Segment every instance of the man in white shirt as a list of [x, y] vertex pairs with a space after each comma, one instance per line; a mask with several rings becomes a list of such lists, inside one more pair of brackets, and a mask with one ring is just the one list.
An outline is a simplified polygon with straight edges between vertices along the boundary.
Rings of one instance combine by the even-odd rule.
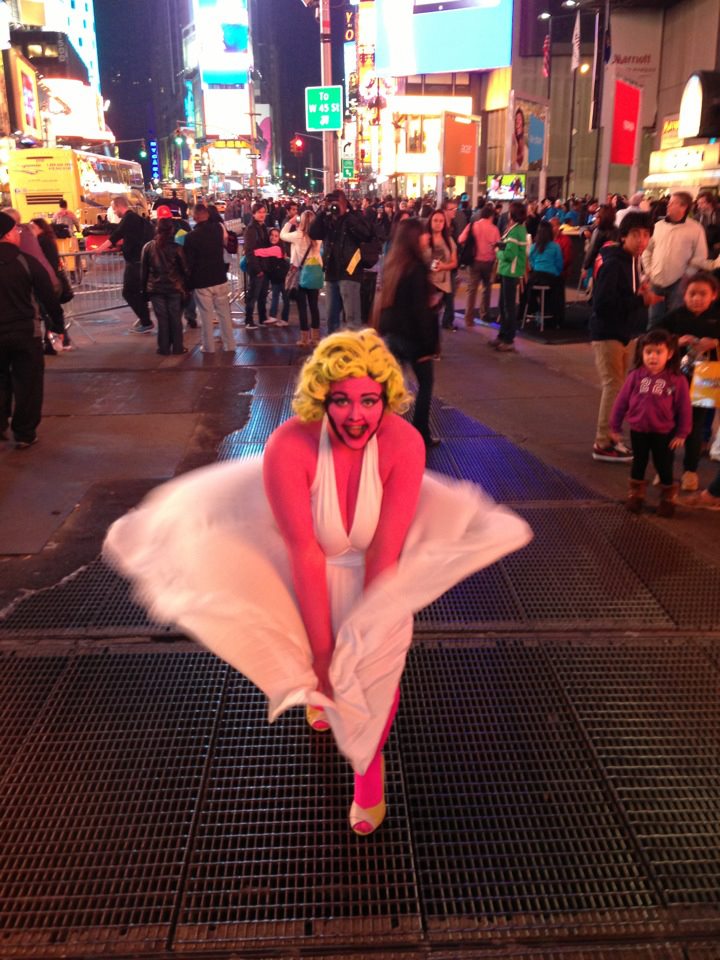
[[642, 258], [642, 267], [650, 282], [652, 291], [665, 299], [650, 308], [649, 317], [651, 326], [657, 326], [666, 313], [682, 304], [681, 283], [687, 272], [695, 272], [708, 258], [708, 248], [704, 229], [697, 221], [690, 219], [688, 215], [692, 206], [692, 197], [683, 191], [672, 194], [668, 203], [666, 219], [656, 222], [651, 240]]

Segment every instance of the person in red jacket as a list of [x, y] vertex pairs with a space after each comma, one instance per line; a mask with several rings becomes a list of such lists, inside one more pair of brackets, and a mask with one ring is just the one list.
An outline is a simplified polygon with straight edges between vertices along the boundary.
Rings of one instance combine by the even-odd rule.
[[673, 450], [683, 446], [692, 426], [692, 414], [687, 380], [680, 373], [676, 337], [662, 329], [654, 329], [639, 339], [636, 348], [634, 368], [629, 375], [614, 404], [610, 422], [610, 438], [618, 443], [623, 420], [627, 420], [630, 427], [633, 456], [627, 509], [638, 514], [642, 509], [646, 488], [645, 475], [650, 454], [661, 482], [661, 500], [657, 511], [659, 516], [673, 517], [677, 486], [673, 481]]

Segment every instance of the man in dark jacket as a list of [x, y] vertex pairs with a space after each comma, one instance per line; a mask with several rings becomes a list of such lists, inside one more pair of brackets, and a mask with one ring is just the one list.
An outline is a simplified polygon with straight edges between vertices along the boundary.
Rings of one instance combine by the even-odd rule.
[[33, 296], [48, 310], [52, 310], [56, 302], [55, 293], [46, 271], [33, 257], [20, 251], [20, 232], [14, 219], [6, 213], [0, 213], [0, 437], [7, 440], [6, 431], [10, 422], [17, 450], [28, 448], [37, 441], [36, 431], [41, 419], [43, 393], [44, 359], [39, 318]]
[[337, 190], [326, 197], [324, 208], [310, 225], [309, 236], [315, 240], [322, 240], [324, 245], [324, 269], [329, 298], [328, 315], [328, 332], [332, 333], [339, 329], [341, 308], [344, 312], [346, 327], [358, 330], [361, 326], [361, 282], [363, 278], [363, 268], [360, 245], [368, 242], [374, 237], [367, 221], [362, 215], [350, 210], [345, 193], [341, 190]]
[[245, 328], [251, 330], [257, 327], [253, 320], [253, 309], [257, 303], [258, 319], [259, 325], [264, 325], [267, 321], [267, 310], [266, 303], [270, 280], [266, 272], [262, 259], [255, 255], [256, 250], [270, 247], [269, 231], [265, 224], [267, 210], [264, 204], [260, 202], [255, 202], [252, 207], [252, 222], [248, 225], [244, 238], [244, 253], [246, 260], [249, 285], [246, 298], [245, 313]]
[[224, 351], [235, 351], [235, 344], [230, 305], [230, 288], [227, 278], [227, 265], [224, 259], [224, 233], [222, 224], [210, 221], [207, 206], [199, 203], [194, 207], [195, 228], [186, 236], [183, 247], [189, 275], [189, 286], [194, 292], [202, 333], [202, 352], [212, 353], [214, 349], [214, 337], [213, 326], [216, 316], [219, 324]]
[[592, 459], [609, 462], [627, 462], [632, 460], [632, 453], [625, 444], [613, 441], [610, 435], [610, 418], [614, 402], [623, 384], [635, 346], [635, 338], [645, 329], [647, 318], [645, 308], [662, 299], [651, 292], [647, 283], [641, 285], [639, 259], [649, 244], [651, 223], [647, 215], [640, 213], [630, 213], [623, 219], [620, 229], [620, 244], [605, 254], [594, 285], [590, 332], [593, 351], [602, 389], [595, 441], [592, 453]]
[[120, 221], [107, 240], [96, 248], [96, 252], [100, 253], [115, 246], [122, 240], [122, 250], [125, 266], [123, 281], [122, 296], [138, 318], [130, 329], [139, 333], [150, 333], [154, 329], [148, 305], [144, 298], [142, 289], [140, 260], [143, 246], [153, 236], [154, 230], [151, 223], [130, 209], [127, 197], [120, 196], [113, 199], [111, 206]]

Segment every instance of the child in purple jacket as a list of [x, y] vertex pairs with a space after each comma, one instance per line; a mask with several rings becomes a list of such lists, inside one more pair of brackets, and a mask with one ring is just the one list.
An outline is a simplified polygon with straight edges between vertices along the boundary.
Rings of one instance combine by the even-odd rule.
[[655, 329], [638, 339], [633, 368], [615, 402], [610, 420], [611, 440], [619, 442], [622, 423], [626, 419], [630, 427], [633, 456], [627, 508], [634, 513], [641, 513], [646, 491], [645, 475], [650, 454], [660, 479], [661, 497], [657, 512], [659, 516], [673, 517], [677, 486], [673, 481], [673, 450], [683, 446], [692, 426], [692, 411], [687, 380], [680, 374], [676, 337], [662, 329]]

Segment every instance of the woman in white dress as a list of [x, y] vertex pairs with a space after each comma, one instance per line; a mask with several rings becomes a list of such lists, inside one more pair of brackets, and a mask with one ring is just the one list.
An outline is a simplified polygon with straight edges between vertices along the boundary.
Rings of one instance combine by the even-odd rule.
[[271, 721], [291, 705], [304, 704], [309, 725], [318, 732], [329, 728], [356, 773], [350, 825], [357, 834], [371, 834], [386, 816], [382, 751], [399, 703], [399, 683], [412, 635], [412, 615], [464, 577], [525, 544], [532, 536], [526, 524], [510, 511], [493, 504], [473, 484], [434, 477], [424, 472], [425, 448], [419, 433], [399, 415], [409, 403], [399, 365], [373, 330], [336, 333], [321, 342], [303, 368], [293, 401], [296, 415], [273, 432], [262, 459], [213, 466], [178, 478], [153, 493], [139, 508], [111, 526], [104, 554], [136, 581], [138, 598], [157, 616], [177, 624], [245, 674], [268, 695]]

